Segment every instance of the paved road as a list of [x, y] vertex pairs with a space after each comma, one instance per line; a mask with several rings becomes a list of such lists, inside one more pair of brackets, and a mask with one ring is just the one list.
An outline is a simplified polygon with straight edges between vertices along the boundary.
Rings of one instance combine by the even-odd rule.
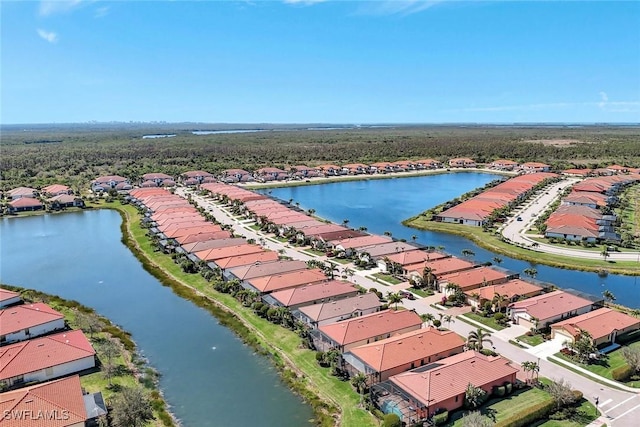
[[[593, 404], [597, 396], [599, 400], [599, 406], [604, 415], [598, 427], [606, 422], [609, 426], [624, 427], [638, 426], [635, 417], [640, 417], [640, 397], [637, 392], [621, 391], [598, 383], [575, 373], [547, 360], [548, 355], [556, 353], [559, 349], [550, 344], [548, 349], [538, 347], [523, 349], [509, 343], [509, 340], [526, 333], [526, 328], [516, 325], [492, 334], [493, 345], [498, 353], [519, 364], [525, 361], [536, 361], [540, 363], [540, 375], [552, 379], [564, 378], [575, 388], [581, 390]], [[306, 261], [313, 259], [322, 261], [326, 258], [306, 254], [283, 243], [274, 241], [247, 226], [247, 222], [233, 218], [226, 210], [210, 200], [191, 193], [195, 201], [214, 215], [220, 223], [231, 225], [236, 233], [260, 242], [264, 238], [265, 247], [275, 251], [284, 251], [285, 255], [294, 259]], [[404, 299], [402, 305], [408, 309], [413, 309], [419, 314], [431, 313], [437, 318], [442, 314], [458, 315], [461, 309], [439, 310], [430, 305], [440, 301], [442, 294], [437, 294], [431, 297], [412, 300]], [[375, 288], [385, 294], [390, 291], [390, 287], [370, 279], [365, 276], [373, 274], [375, 270], [360, 271], [355, 269], [355, 274], [349, 279], [354, 283], [367, 289]], [[477, 328], [456, 318], [449, 324], [443, 325], [464, 337]], [[185, 197], [188, 191], [180, 187], [176, 193]], [[344, 270], [348, 265], [339, 267]]]
[[[562, 191], [566, 188], [575, 184], [579, 180], [575, 178], [566, 178], [549, 187], [545, 192], [531, 200], [521, 209], [515, 212], [512, 218], [506, 222], [501, 231], [504, 237], [514, 243], [525, 246], [534, 251], [573, 257], [603, 260], [600, 251], [565, 248], [543, 243], [537, 242], [529, 237], [525, 233], [535, 221], [538, 215], [544, 213], [551, 204], [559, 198]], [[640, 264], [640, 252], [610, 252], [607, 259], [613, 261], [638, 261]], [[517, 221], [518, 216], [523, 221]], [[532, 244], [538, 245], [531, 248]]]

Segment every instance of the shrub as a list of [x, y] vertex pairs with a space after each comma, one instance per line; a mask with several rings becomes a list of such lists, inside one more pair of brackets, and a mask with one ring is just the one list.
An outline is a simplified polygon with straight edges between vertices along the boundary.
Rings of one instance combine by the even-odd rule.
[[439, 328], [441, 326], [442, 322], [438, 319], [434, 319], [433, 322], [432, 321], [434, 327]]
[[624, 382], [627, 381], [634, 372], [632, 368], [629, 365], [625, 364], [613, 370], [611, 374], [613, 379], [620, 382]]
[[513, 390], [513, 384], [509, 382], [507, 382], [504, 384], [506, 391], [507, 394], [511, 394]]
[[494, 317], [494, 320], [500, 324], [504, 323], [505, 315], [504, 313], [498, 312], [499, 313], [495, 313], [493, 317]]
[[436, 426], [444, 424], [448, 421], [449, 415], [448, 411], [444, 411], [433, 416], [433, 421]]
[[495, 427], [522, 427], [530, 425], [536, 421], [547, 417], [552, 412], [555, 407], [555, 403], [552, 398], [546, 401], [541, 402], [502, 420], [495, 424]]
[[574, 394], [576, 404], [580, 404], [583, 398], [583, 392], [582, 392], [579, 390], [572, 390], [573, 396]]
[[382, 420], [383, 419], [385, 414], [380, 410], [378, 409], [374, 409], [372, 412], [375, 417]]
[[387, 414], [384, 416], [382, 426], [385, 427], [402, 427], [402, 422], [398, 416], [398, 415], [391, 413], [393, 414]]
[[493, 394], [496, 396], [501, 397], [505, 396], [506, 392], [506, 390], [505, 386], [497, 386], [493, 388]]

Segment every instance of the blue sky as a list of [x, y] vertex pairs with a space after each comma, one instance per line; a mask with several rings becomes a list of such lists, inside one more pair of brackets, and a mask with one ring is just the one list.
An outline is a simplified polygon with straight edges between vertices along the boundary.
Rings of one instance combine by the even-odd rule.
[[73, 1], [1, 2], [1, 119], [2, 124], [101, 121], [169, 121], [305, 123], [590, 122], [640, 122], [640, 2], [542, 1], [463, 2], [459, 1], [164, 1]]

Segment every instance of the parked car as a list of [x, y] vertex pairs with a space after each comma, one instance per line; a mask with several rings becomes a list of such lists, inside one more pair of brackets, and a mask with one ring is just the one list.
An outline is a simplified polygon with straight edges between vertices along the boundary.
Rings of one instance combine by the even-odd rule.
[[518, 216], [517, 219], [517, 221], [522, 221], [522, 217]]

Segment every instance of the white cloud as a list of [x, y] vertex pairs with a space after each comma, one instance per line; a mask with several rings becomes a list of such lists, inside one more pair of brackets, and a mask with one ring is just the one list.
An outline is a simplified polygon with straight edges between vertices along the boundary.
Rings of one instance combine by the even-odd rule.
[[608, 96], [605, 91], [601, 91], [599, 94], [601, 98], [601, 102], [599, 103], [599, 107], [602, 108], [604, 108], [608, 101]]
[[48, 31], [41, 29], [37, 29], [37, 32], [40, 37], [44, 40], [50, 43], [57, 43], [58, 39], [58, 37], [57, 33]]
[[360, 8], [360, 12], [365, 14], [384, 15], [402, 15], [404, 16], [423, 11], [444, 2], [446, 0], [383, 0], [385, 1], [363, 2], [363, 7]]
[[97, 8], [94, 14], [95, 19], [96, 18], [100, 18], [106, 16], [109, 12], [109, 7], [107, 6], [103, 6], [105, 7], [101, 7]]
[[80, 6], [84, 2], [81, 0], [42, 0], [40, 2], [38, 11], [41, 16], [47, 16], [55, 14], [64, 13], [68, 12]]

